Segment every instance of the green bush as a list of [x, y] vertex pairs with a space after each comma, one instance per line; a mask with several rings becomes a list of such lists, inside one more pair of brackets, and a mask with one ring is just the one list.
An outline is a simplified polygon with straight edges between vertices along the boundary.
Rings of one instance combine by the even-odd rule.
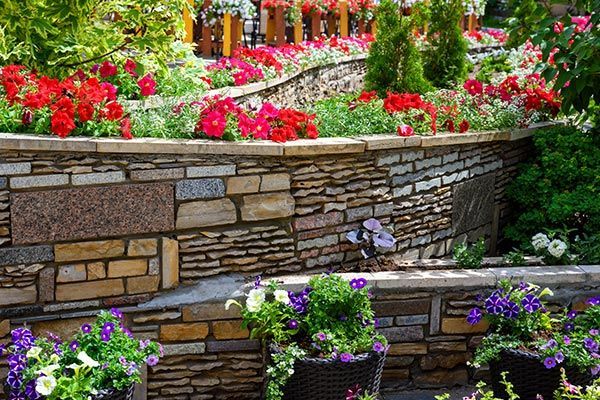
[[598, 235], [600, 231], [600, 135], [596, 132], [584, 132], [573, 127], [565, 126], [552, 128], [537, 132], [534, 138], [535, 148], [535, 157], [532, 162], [524, 165], [519, 175], [507, 190], [508, 197], [515, 202], [517, 219], [505, 229], [505, 236], [525, 246], [533, 235], [544, 229], [570, 229], [573, 235]]
[[382, 0], [376, 15], [378, 30], [377, 39], [371, 46], [366, 62], [367, 66], [367, 72], [365, 77], [366, 85], [366, 90], [375, 90], [383, 97], [387, 91], [398, 92], [422, 93], [431, 90], [431, 86], [424, 77], [420, 53], [416, 47], [412, 35], [413, 29], [420, 23], [423, 13], [415, 12], [410, 15], [400, 15], [398, 5], [391, 0]]
[[515, 48], [522, 44], [534, 34], [539, 29], [540, 23], [548, 14], [547, 10], [535, 0], [510, 0], [509, 4], [514, 10], [512, 17], [508, 19], [506, 27], [509, 34], [507, 42], [507, 46]]
[[459, 23], [464, 13], [464, 8], [462, 0], [431, 0], [430, 8], [431, 12], [430, 40], [430, 44], [425, 51], [424, 56], [425, 75], [427, 79], [437, 87], [448, 88], [453, 87], [456, 83], [464, 81], [467, 75], [467, 66], [466, 57], [468, 46], [461, 29]]
[[152, 52], [155, 61], [166, 70], [166, 62], [172, 60], [172, 42], [183, 35], [182, 10], [190, 4], [185, 0], [3, 0], [0, 9], [0, 62], [4, 64], [16, 63], [24, 65], [31, 69], [53, 76], [68, 76], [76, 70], [90, 66], [109, 57], [114, 58], [125, 52], [142, 56]]
[[480, 238], [478, 241], [470, 246], [465, 243], [460, 243], [455, 246], [454, 249], [453, 259], [455, 260], [460, 268], [469, 269], [473, 269], [480, 268], [485, 254], [486, 249], [484, 239]]

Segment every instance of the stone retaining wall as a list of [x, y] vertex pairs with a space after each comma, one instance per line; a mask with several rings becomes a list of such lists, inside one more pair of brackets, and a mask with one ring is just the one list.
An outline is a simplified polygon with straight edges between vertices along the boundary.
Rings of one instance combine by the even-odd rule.
[[[257, 397], [262, 359], [234, 313], [210, 302], [230, 296], [243, 281], [257, 274], [315, 272], [340, 263], [353, 263], [360, 258], [356, 248], [345, 240], [345, 233], [373, 215], [394, 228], [398, 243], [389, 254], [399, 258], [438, 257], [450, 254], [454, 242], [485, 236], [493, 248], [502, 222], [509, 210], [503, 193], [518, 164], [528, 153], [531, 130], [401, 138], [393, 135], [356, 139], [324, 139], [286, 143], [223, 143], [203, 141], [126, 140], [77, 138], [64, 140], [47, 137], [0, 134], [0, 339], [22, 323], [32, 324], [36, 332], [51, 330], [66, 334], [102, 308], [124, 307], [136, 335], [164, 341], [169, 358], [149, 372], [148, 391], [150, 398], [239, 399]], [[418, 299], [413, 313], [420, 322], [430, 308]], [[397, 311], [380, 311], [380, 315], [388, 317]], [[417, 328], [402, 328], [397, 331], [417, 332]], [[398, 367], [405, 375], [407, 367]]]

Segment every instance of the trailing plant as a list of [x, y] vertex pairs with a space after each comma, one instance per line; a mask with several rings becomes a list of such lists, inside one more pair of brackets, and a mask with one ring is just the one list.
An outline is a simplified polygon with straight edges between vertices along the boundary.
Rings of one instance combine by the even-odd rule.
[[346, 236], [349, 241], [355, 244], [359, 244], [361, 253], [365, 259], [374, 258], [379, 264], [379, 260], [377, 257], [377, 251], [380, 249], [388, 249], [394, 246], [396, 240], [391, 233], [382, 226], [381, 222], [374, 218], [371, 218], [363, 222], [362, 226], [347, 233]]
[[600, 379], [597, 379], [589, 385], [585, 387], [577, 386], [570, 383], [569, 382], [564, 369], [561, 369], [561, 378], [562, 376], [561, 388], [555, 392], [555, 400], [596, 400], [600, 398]]
[[467, 67], [466, 56], [468, 48], [467, 43], [463, 36], [462, 30], [459, 24], [465, 9], [462, 0], [430, 0], [431, 19], [429, 44], [424, 53], [424, 69], [426, 78], [436, 87], [449, 88], [459, 82], [463, 82], [467, 75]]
[[[501, 383], [504, 387], [505, 391], [509, 398], [501, 399], [495, 396], [494, 392], [486, 389], [487, 385], [485, 382], [479, 382], [476, 386], [476, 391], [469, 396], [464, 396], [461, 400], [520, 400], [519, 396], [514, 392], [514, 387], [507, 378], [508, 373], [505, 371], [501, 373], [502, 378]], [[451, 400], [451, 395], [446, 393], [446, 394], [435, 396], [435, 400]]]
[[572, 230], [572, 236], [597, 235], [600, 230], [600, 136], [591, 132], [585, 132], [571, 126], [561, 126], [539, 131], [534, 136], [535, 151], [533, 161], [522, 166], [519, 174], [507, 190], [508, 197], [515, 203], [516, 218], [505, 230], [505, 236], [525, 246], [540, 227], [553, 230], [564, 229]]
[[383, 0], [377, 10], [376, 18], [378, 29], [378, 34], [376, 40], [372, 45], [366, 61], [367, 71], [365, 78], [365, 87], [367, 91], [376, 90], [383, 97], [387, 91], [418, 93], [423, 93], [430, 90], [431, 86], [424, 77], [421, 56], [414, 43], [412, 32], [421, 21], [418, 16], [424, 14], [416, 11], [409, 16], [400, 14], [398, 4], [390, 0]]
[[154, 61], [166, 71], [168, 62], [173, 60], [171, 43], [184, 35], [182, 13], [184, 9], [192, 9], [187, 0], [78, 0], [74, 2], [70, 0], [4, 0], [0, 9], [0, 26], [2, 30], [0, 40], [0, 61], [4, 64], [20, 64], [44, 74], [59, 77], [69, 76], [79, 68], [88, 68], [93, 64], [108, 59], [134, 55], [145, 56], [150, 52]]
[[508, 265], [514, 267], [520, 266], [524, 266], [526, 261], [525, 258], [524, 254], [521, 250], [515, 249], [513, 249], [513, 250], [507, 253], [503, 256], [503, 262]]
[[298, 347], [298, 344], [291, 344], [280, 352], [275, 352], [271, 354], [271, 362], [267, 369], [268, 380], [265, 395], [267, 399], [279, 399], [283, 398], [283, 387], [287, 381], [293, 374], [295, 361], [306, 356], [306, 351]]
[[515, 48], [524, 43], [537, 31], [540, 26], [540, 22], [548, 15], [548, 10], [536, 0], [509, 0], [509, 7], [515, 9], [511, 17], [506, 20], [506, 26], [509, 37], [507, 41], [507, 46]]
[[478, 241], [470, 246], [466, 243], [460, 243], [455, 245], [454, 250], [453, 258], [457, 263], [460, 268], [471, 269], [480, 268], [486, 251], [485, 242], [483, 238], [479, 238]]

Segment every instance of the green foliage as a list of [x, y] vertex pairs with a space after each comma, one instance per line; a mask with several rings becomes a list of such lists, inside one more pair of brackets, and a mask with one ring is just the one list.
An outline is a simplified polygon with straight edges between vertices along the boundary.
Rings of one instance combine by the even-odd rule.
[[512, 69], [508, 61], [508, 54], [501, 54], [497, 56], [491, 55], [483, 59], [481, 63], [480, 68], [476, 75], [476, 79], [481, 82], [490, 83], [493, 76], [498, 73], [509, 73]]
[[459, 23], [464, 13], [463, 0], [431, 0], [430, 5], [431, 13], [430, 44], [425, 51], [424, 60], [425, 77], [437, 87], [449, 88], [460, 82], [464, 81], [467, 75], [467, 67], [466, 56], [468, 49], [467, 42], [464, 38]]
[[473, 269], [480, 268], [486, 251], [485, 242], [483, 238], [479, 238], [477, 242], [470, 246], [465, 243], [460, 243], [455, 245], [453, 258], [457, 263], [460, 268]]
[[[476, 392], [470, 397], [464, 397], [463, 400], [503, 400], [495, 396], [492, 390], [486, 390], [487, 384], [484, 382], [479, 382], [476, 386]], [[501, 382], [505, 389], [506, 393], [509, 397], [505, 400], [520, 400], [519, 396], [514, 392], [514, 386], [509, 382], [507, 378], [508, 372], [505, 371], [501, 373], [502, 378]], [[435, 400], [450, 400], [451, 398], [450, 394], [446, 394], [435, 396]]]
[[283, 398], [283, 388], [294, 372], [294, 364], [297, 359], [300, 359], [306, 356], [306, 352], [298, 347], [296, 344], [292, 344], [278, 352], [271, 353], [271, 362], [267, 370], [268, 381], [265, 396], [267, 400], [278, 400]]
[[412, 35], [413, 30], [421, 20], [423, 13], [417, 12], [410, 15], [400, 15], [398, 5], [391, 0], [383, 0], [378, 8], [376, 17], [378, 29], [376, 41], [372, 44], [366, 61], [367, 67], [367, 73], [365, 79], [367, 90], [376, 90], [382, 97], [387, 91], [398, 92], [423, 93], [431, 89], [431, 85], [424, 79], [423, 68], [420, 54], [415, 45]]
[[[132, 130], [132, 134], [137, 137], [176, 138], [181, 138], [188, 139], [197, 138], [194, 129], [198, 120], [198, 110], [182, 99], [172, 100], [167, 99], [164, 104], [156, 108], [142, 109], [135, 110], [130, 115]], [[2, 123], [0, 120], [0, 127]]]
[[573, 251], [578, 257], [578, 261], [580, 264], [591, 265], [600, 265], [600, 235], [587, 235], [585, 234], [580, 237], [577, 237], [573, 243]]
[[565, 228], [573, 229], [575, 234], [599, 235], [600, 229], [600, 136], [591, 132], [584, 132], [573, 127], [553, 127], [539, 132], [534, 136], [535, 156], [533, 161], [523, 166], [521, 172], [507, 190], [508, 197], [516, 204], [516, 220], [505, 229], [505, 236], [523, 245], [527, 245], [530, 238], [542, 228], [556, 230]]
[[508, 265], [512, 267], [523, 266], [525, 265], [525, 257], [523, 252], [515, 249], [509, 252], [503, 256], [503, 262]]
[[564, 368], [561, 371], [561, 387], [554, 394], [554, 400], [596, 400], [600, 399], [600, 379], [596, 379], [589, 385], [584, 388], [584, 387], [573, 385], [569, 383]]
[[[600, 0], [587, 0], [582, 2], [583, 9], [594, 11], [591, 15], [589, 28], [580, 33], [568, 20], [564, 21], [564, 29], [558, 33], [554, 31], [562, 29], [558, 21], [550, 18], [545, 20], [540, 24], [538, 33], [533, 37], [533, 43], [541, 46], [543, 58], [543, 70], [542, 75], [549, 82], [554, 79], [554, 90], [560, 90], [563, 99], [562, 110], [566, 114], [574, 110], [583, 114], [588, 108], [592, 99], [596, 105], [600, 100], [600, 87], [598, 83], [600, 79], [600, 18]], [[554, 63], [549, 62], [550, 55], [552, 50], [558, 51], [553, 55]], [[564, 86], [568, 82], [568, 86]]]
[[507, 30], [509, 34], [509, 37], [507, 41], [507, 46], [515, 48], [522, 44], [536, 32], [540, 25], [540, 21], [546, 17], [549, 12], [535, 0], [511, 0], [508, 5], [515, 10], [512, 17], [507, 20]]
[[183, 35], [182, 10], [190, 4], [185, 0], [3, 0], [0, 11], [0, 62], [7, 64], [22, 64], [31, 69], [53, 76], [67, 76], [79, 68], [84, 68], [110, 57], [120, 57], [125, 51], [130, 56], [134, 54], [141, 56], [152, 53], [157, 64], [166, 69], [166, 63], [172, 60], [172, 42]]

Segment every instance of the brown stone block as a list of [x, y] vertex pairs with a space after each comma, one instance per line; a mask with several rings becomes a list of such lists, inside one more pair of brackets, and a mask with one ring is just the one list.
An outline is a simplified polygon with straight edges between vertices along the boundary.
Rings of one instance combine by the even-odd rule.
[[106, 271], [105, 264], [102, 262], [97, 262], [93, 263], [87, 264], [87, 268], [88, 280], [92, 280], [103, 279], [106, 277]]
[[279, 193], [274, 193], [254, 195], [248, 195], [244, 197], [241, 209], [242, 219], [245, 221], [252, 221], [272, 219], [288, 217], [293, 215], [295, 207], [295, 200], [289, 193], [283, 192], [277, 192]]
[[469, 377], [466, 369], [459, 369], [457, 370], [440, 370], [419, 374], [414, 377], [414, 383], [419, 387], [427, 388], [450, 387], [457, 385], [463, 386], [467, 384]]
[[20, 288], [0, 288], [0, 306], [11, 306], [19, 304], [28, 304], [35, 303], [37, 299], [37, 290], [34, 284], [28, 287]]
[[223, 303], [213, 303], [209, 304], [195, 304], [182, 307], [183, 321], [206, 321], [237, 318], [241, 317], [239, 308], [235, 306], [231, 306], [229, 310], [226, 310]]
[[470, 358], [467, 353], [454, 353], [450, 354], [441, 354], [433, 356], [428, 355], [424, 357], [420, 360], [420, 365], [422, 370], [433, 370], [437, 368], [452, 369], [459, 365], [466, 365], [466, 363]]
[[178, 209], [177, 214], [177, 221], [176, 223], [177, 229], [185, 229], [199, 227], [223, 225], [235, 223], [237, 219], [236, 207], [230, 199], [226, 198], [222, 199], [207, 201], [198, 201], [181, 204]]
[[32, 331], [37, 336], [45, 336], [46, 332], [51, 332], [57, 335], [61, 338], [65, 340], [80, 331], [81, 324], [90, 323], [96, 318], [90, 315], [90, 317], [66, 319], [61, 319], [46, 321], [34, 322]]
[[85, 281], [87, 276], [86, 272], [86, 268], [85, 264], [75, 264], [71, 265], [66, 265], [60, 266], [58, 270], [58, 274], [56, 280], [59, 283]]
[[95, 298], [116, 296], [124, 294], [125, 290], [122, 279], [109, 279], [107, 280], [103, 280], [66, 284], [59, 284], [56, 288], [56, 301], [69, 301]]
[[430, 299], [412, 299], [408, 300], [384, 301], [374, 303], [373, 308], [377, 316], [388, 316], [407, 315], [428, 314], [431, 302]]
[[109, 262], [108, 269], [108, 277], [111, 278], [121, 277], [136, 276], [145, 275], [147, 271], [148, 263], [147, 259], [134, 259], [132, 260], [123, 260], [113, 261]]
[[160, 280], [159, 276], [153, 275], [155, 276], [142, 276], [127, 278], [127, 293], [132, 294], [149, 293], [158, 291], [158, 288]]
[[445, 334], [458, 334], [479, 333], [483, 333], [487, 331], [489, 327], [489, 323], [485, 320], [483, 320], [476, 325], [472, 325], [468, 324], [465, 318], [444, 318], [442, 321], [442, 332]]
[[227, 194], [257, 193], [259, 192], [259, 186], [261, 181], [260, 176], [240, 176], [238, 177], [231, 177], [227, 179]]
[[393, 344], [390, 346], [389, 353], [391, 356], [404, 355], [422, 355], [427, 354], [427, 343], [400, 343], [398, 344]]
[[0, 320], [0, 338], [1, 338], [9, 334], [10, 332], [10, 320]]
[[[168, 183], [152, 184], [116, 185], [70, 189], [15, 193], [11, 194], [11, 221], [12, 239], [15, 244], [24, 244], [86, 239], [131, 234], [170, 231], [174, 229], [174, 192], [172, 184]], [[143, 218], [140, 214], [140, 208], [143, 204]]]
[[167, 289], [177, 287], [179, 283], [179, 243], [177, 240], [166, 238], [162, 238], [162, 285], [163, 289]]
[[241, 328], [242, 320], [230, 320], [226, 321], [216, 321], [212, 323], [212, 329], [213, 335], [217, 340], [236, 339], [244, 339], [249, 337], [249, 330]]
[[129, 241], [127, 253], [128, 255], [133, 257], [140, 256], [153, 256], [157, 254], [157, 239], [135, 239]]
[[186, 324], [174, 324], [162, 325], [160, 329], [160, 340], [169, 342], [174, 341], [184, 341], [204, 339], [208, 336], [209, 328], [207, 323], [190, 323]]
[[124, 253], [124, 242], [121, 240], [108, 240], [106, 241], [98, 241], [62, 244], [57, 244], [54, 249], [56, 262], [63, 262], [85, 260], [101, 259], [122, 256]]

